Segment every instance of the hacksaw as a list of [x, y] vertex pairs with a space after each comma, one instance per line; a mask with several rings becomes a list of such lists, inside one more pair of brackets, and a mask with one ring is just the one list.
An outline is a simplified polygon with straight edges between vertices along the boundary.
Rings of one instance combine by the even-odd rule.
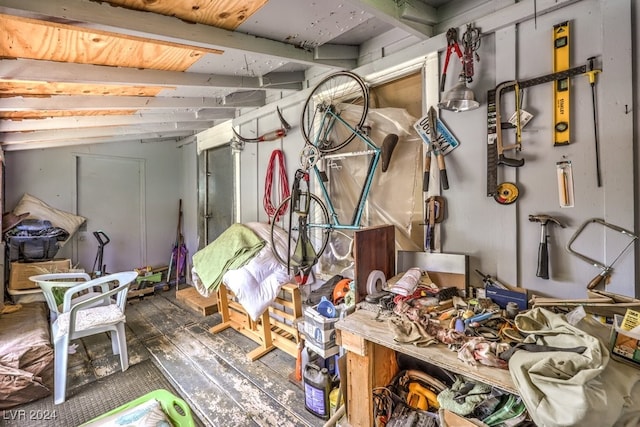
[[[522, 89], [545, 83], [552, 82], [563, 79], [567, 79], [575, 76], [584, 74], [587, 69], [586, 64], [563, 71], [521, 81], [513, 81], [500, 84], [494, 89], [489, 90], [487, 96], [487, 196], [496, 198], [498, 186], [498, 167], [501, 163], [498, 153], [497, 140], [498, 142], [498, 133], [502, 132], [503, 128], [513, 128], [514, 126], [507, 122], [498, 124], [497, 103], [501, 98], [502, 94], [514, 90], [518, 87]], [[515, 144], [505, 149], [520, 149], [519, 144]], [[495, 90], [500, 88], [498, 92]]]

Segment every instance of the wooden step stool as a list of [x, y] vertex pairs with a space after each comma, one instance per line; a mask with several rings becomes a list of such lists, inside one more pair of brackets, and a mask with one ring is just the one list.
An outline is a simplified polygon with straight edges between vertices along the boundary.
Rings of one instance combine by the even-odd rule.
[[257, 348], [246, 354], [249, 360], [254, 361], [275, 348], [279, 348], [295, 358], [298, 351], [298, 343], [302, 340], [297, 328], [296, 319], [302, 317], [302, 305], [298, 285], [288, 283], [282, 286], [278, 296], [268, 309], [264, 311], [258, 320], [254, 321], [237, 301], [234, 294], [222, 284], [217, 291], [218, 309], [222, 317], [222, 323], [211, 328], [209, 332], [216, 333], [231, 327], [259, 344]]
[[183, 289], [176, 290], [176, 299], [180, 301], [192, 309], [198, 312], [203, 316], [207, 316], [213, 314], [218, 311], [216, 294], [213, 294], [208, 297], [205, 297], [198, 292], [195, 287], [189, 286]]

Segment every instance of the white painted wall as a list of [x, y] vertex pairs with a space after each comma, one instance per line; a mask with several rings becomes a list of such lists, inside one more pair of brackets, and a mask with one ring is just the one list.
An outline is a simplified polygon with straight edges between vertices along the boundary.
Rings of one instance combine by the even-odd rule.
[[[196, 238], [195, 230], [195, 148], [188, 146], [177, 148], [174, 142], [149, 143], [143, 144], [136, 142], [123, 142], [119, 143], [57, 148], [37, 150], [14, 151], [5, 153], [6, 163], [6, 192], [5, 209], [10, 210], [16, 205], [24, 193], [30, 193], [56, 208], [75, 213], [74, 196], [74, 154], [78, 153], [143, 159], [145, 163], [145, 206], [146, 216], [145, 223], [147, 239], [146, 246], [147, 259], [146, 264], [155, 266], [168, 264], [175, 237], [178, 217], [178, 201], [182, 196], [185, 214], [185, 233], [190, 252], [194, 251]], [[68, 244], [59, 252], [58, 257], [68, 257], [76, 261], [75, 244]], [[109, 266], [114, 270], [123, 270], [141, 267], [137, 265]], [[137, 227], [139, 222], [133, 221], [130, 227]], [[101, 203], [108, 204], [110, 200], [105, 200]], [[127, 205], [120, 208], [126, 211]]]

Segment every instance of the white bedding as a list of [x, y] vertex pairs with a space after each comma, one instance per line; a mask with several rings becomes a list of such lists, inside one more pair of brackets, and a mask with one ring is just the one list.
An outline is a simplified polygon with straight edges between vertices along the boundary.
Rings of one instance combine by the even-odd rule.
[[[282, 285], [288, 282], [290, 278], [286, 267], [279, 263], [273, 254], [271, 247], [271, 225], [260, 222], [251, 222], [244, 225], [251, 229], [267, 243], [264, 248], [243, 267], [236, 270], [229, 270], [222, 276], [222, 280], [229, 290], [235, 294], [239, 302], [253, 320], [257, 320], [260, 316], [275, 299]], [[276, 236], [279, 253], [287, 253], [287, 236], [284, 230], [276, 227]]]
[[[227, 271], [223, 276], [223, 284], [236, 295], [238, 301], [253, 320], [257, 319], [275, 299], [282, 285], [290, 281], [286, 267], [279, 263], [273, 254], [271, 240], [271, 224], [252, 222], [245, 224], [266, 242], [265, 247], [242, 268]], [[287, 233], [281, 228], [273, 228], [277, 231], [275, 236], [280, 253], [287, 253]]]

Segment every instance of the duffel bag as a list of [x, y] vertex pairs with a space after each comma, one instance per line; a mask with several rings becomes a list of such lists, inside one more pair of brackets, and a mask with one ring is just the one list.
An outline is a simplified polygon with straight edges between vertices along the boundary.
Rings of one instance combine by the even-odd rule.
[[15, 230], [12, 231], [12, 234], [17, 234], [22, 235], [26, 233], [30, 235], [39, 235], [44, 232], [53, 227], [51, 221], [47, 220], [36, 219], [30, 218], [25, 219], [19, 224], [15, 226]]
[[9, 257], [10, 261], [46, 261], [54, 258], [59, 248], [58, 242], [66, 240], [70, 234], [67, 231], [59, 227], [52, 227], [50, 221], [46, 220], [33, 220], [29, 219], [24, 221], [20, 224], [5, 233], [5, 239], [8, 243], [9, 249]]
[[58, 242], [58, 237], [54, 236], [14, 236], [9, 238], [9, 257], [11, 262], [16, 261], [46, 261], [54, 258], [59, 249]]

